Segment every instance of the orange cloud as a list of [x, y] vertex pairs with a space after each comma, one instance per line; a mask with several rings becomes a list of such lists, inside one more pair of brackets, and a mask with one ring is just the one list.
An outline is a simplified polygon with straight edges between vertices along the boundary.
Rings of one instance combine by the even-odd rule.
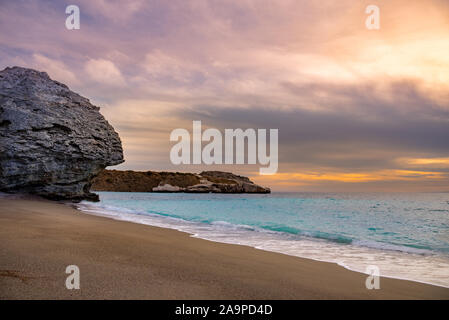
[[273, 182], [277, 184], [292, 183], [300, 182], [306, 183], [320, 181], [330, 181], [354, 183], [389, 180], [418, 180], [424, 178], [429, 179], [442, 179], [446, 178], [443, 172], [418, 171], [408, 170], [379, 170], [379, 171], [363, 173], [352, 173], [330, 172], [316, 172], [294, 173], [278, 173], [274, 175], [257, 177], [257, 181], [264, 181], [268, 184]]

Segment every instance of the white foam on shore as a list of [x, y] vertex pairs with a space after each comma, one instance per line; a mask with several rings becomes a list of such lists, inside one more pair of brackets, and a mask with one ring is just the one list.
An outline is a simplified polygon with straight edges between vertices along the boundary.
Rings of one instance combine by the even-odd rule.
[[140, 213], [127, 209], [87, 203], [79, 203], [78, 208], [85, 213], [107, 217], [119, 220], [159, 227], [173, 229], [191, 234], [194, 237], [217, 242], [232, 244], [244, 245], [267, 251], [275, 252], [314, 260], [334, 263], [353, 271], [365, 273], [366, 267], [372, 265], [378, 266], [382, 277], [386, 277], [413, 281], [445, 287], [449, 288], [449, 257], [424, 250], [410, 248], [407, 252], [403, 252], [403, 248], [381, 243], [363, 243], [341, 244], [324, 240], [300, 237], [278, 232], [241, 225], [235, 225], [225, 222], [215, 222], [211, 224], [193, 222], [144, 212]]

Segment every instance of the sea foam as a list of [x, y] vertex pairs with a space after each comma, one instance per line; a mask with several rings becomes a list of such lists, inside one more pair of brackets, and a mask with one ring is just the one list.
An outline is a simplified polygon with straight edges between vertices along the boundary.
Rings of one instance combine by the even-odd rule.
[[[448, 233], [447, 216], [429, 217], [430, 211], [445, 215], [441, 207], [445, 205], [434, 195], [433, 202], [412, 204], [425, 210], [409, 210], [410, 204], [404, 195], [393, 198], [385, 196], [373, 195], [358, 196], [354, 198], [350, 195], [331, 195], [278, 194], [270, 195], [220, 195], [117, 193], [101, 192], [99, 203], [81, 202], [79, 209], [85, 212], [121, 220], [182, 231], [203, 239], [224, 243], [245, 245], [264, 250], [310, 259], [335, 263], [353, 271], [364, 272], [369, 265], [377, 265], [382, 276], [410, 280], [442, 286], [449, 287], [449, 256], [447, 252]], [[327, 212], [326, 219], [312, 215], [320, 210]], [[438, 217], [443, 223], [432, 229], [432, 223], [438, 223]], [[423, 221], [423, 226], [416, 226], [416, 221]], [[422, 201], [430, 201], [426, 194]], [[382, 224], [381, 217], [388, 218]], [[380, 214], [378, 210], [384, 210], [384, 215]], [[416, 234], [416, 229], [420, 230], [421, 234]], [[408, 215], [412, 211], [416, 215]]]

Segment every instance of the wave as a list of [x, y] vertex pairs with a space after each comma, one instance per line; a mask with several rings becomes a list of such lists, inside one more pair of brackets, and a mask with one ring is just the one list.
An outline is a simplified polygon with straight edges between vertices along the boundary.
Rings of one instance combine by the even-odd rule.
[[440, 286], [449, 287], [449, 257], [440, 255], [430, 250], [374, 241], [359, 240], [338, 235], [319, 232], [308, 232], [293, 228], [287, 228], [280, 224], [276, 226], [253, 226], [241, 224], [234, 224], [224, 221], [189, 221], [178, 216], [162, 212], [130, 209], [108, 205], [88, 204], [81, 202], [78, 206], [79, 210], [92, 214], [104, 216], [119, 220], [129, 221], [137, 223], [172, 229], [188, 233], [195, 237], [217, 242], [246, 245], [259, 249], [316, 260], [336, 263], [350, 270], [364, 273], [367, 265], [375, 264], [379, 266], [382, 271], [382, 276], [416, 281]]
[[[291, 240], [312, 239], [322, 240], [339, 244], [344, 244], [376, 249], [423, 255], [432, 255], [436, 254], [430, 247], [414, 245], [407, 245], [356, 239], [340, 235], [317, 231], [307, 231], [281, 224], [275, 225], [268, 225], [254, 226], [239, 224], [235, 224], [224, 221], [216, 221], [208, 219], [196, 219], [188, 220], [179, 215], [152, 210], [147, 210], [141, 211], [126, 208], [107, 205], [98, 206], [89, 204], [82, 203], [78, 205], [80, 210], [92, 213], [97, 213], [108, 216], [118, 216], [123, 218], [122, 213], [127, 214], [132, 214], [138, 216], [147, 216], [152, 215], [155, 217], [163, 217], [168, 219], [165, 224], [175, 227], [180, 224], [180, 222], [195, 224], [195, 223], [208, 224], [212, 226], [220, 226], [232, 230], [259, 232], [275, 234], [279, 236], [282, 235]], [[131, 216], [126, 217], [132, 220]]]

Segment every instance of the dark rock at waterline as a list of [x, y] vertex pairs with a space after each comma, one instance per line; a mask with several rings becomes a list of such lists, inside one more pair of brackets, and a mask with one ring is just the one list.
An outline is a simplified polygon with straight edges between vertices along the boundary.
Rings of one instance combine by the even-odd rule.
[[12, 67], [0, 71], [0, 191], [11, 192], [22, 192], [36, 194], [53, 199], [63, 199], [80, 200], [84, 199], [97, 200], [97, 196], [89, 191], [92, 179], [107, 166], [115, 165], [124, 161], [120, 138], [113, 128], [99, 112], [99, 108], [91, 104], [88, 99], [73, 92], [65, 85], [51, 79], [46, 73], [20, 67]]

